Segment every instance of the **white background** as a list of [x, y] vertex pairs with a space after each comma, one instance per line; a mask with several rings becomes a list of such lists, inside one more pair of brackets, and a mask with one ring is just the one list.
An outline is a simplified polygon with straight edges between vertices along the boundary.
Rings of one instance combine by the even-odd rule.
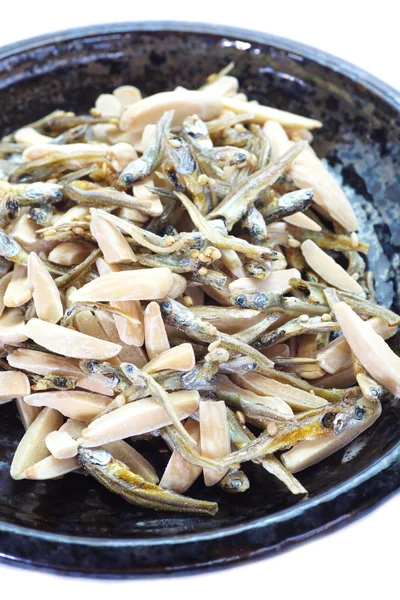
[[[292, 550], [257, 562], [245, 564], [226, 570], [187, 576], [121, 581], [100, 581], [62, 577], [0, 565], [0, 598], [29, 596], [45, 598], [93, 598], [101, 600], [117, 592], [150, 600], [162, 593], [163, 600], [171, 598], [197, 600], [207, 594], [210, 600], [219, 597], [248, 598], [252, 597], [290, 599], [339, 598], [345, 600], [349, 598], [400, 598], [398, 537], [400, 532], [398, 494], [366, 516], [331, 534], [315, 539]], [[232, 0], [228, 1], [190, 0], [182, 2], [151, 0], [139, 2], [134, 0], [108, 0], [20, 1], [1, 0], [0, 23], [0, 45], [52, 31], [96, 23], [162, 19], [210, 22], [256, 29], [291, 38], [328, 51], [360, 66], [400, 90], [398, 3], [394, 0], [374, 2], [354, 0], [341, 1], [275, 0]]]

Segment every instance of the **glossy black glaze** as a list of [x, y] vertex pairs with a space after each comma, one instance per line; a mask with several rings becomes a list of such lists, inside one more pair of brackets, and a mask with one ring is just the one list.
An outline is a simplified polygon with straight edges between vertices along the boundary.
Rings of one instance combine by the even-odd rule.
[[[103, 26], [63, 33], [16, 44], [0, 51], [0, 130], [4, 132], [34, 120], [57, 107], [86, 112], [100, 92], [110, 91], [121, 84], [134, 83], [147, 94], [181, 85], [197, 88], [207, 75], [234, 59], [241, 86], [251, 98], [322, 120], [325, 128], [315, 136], [315, 148], [341, 171], [345, 183], [353, 189], [364, 236], [374, 245], [370, 260], [379, 281], [378, 291], [382, 302], [398, 307], [396, 270], [400, 240], [400, 228], [396, 203], [400, 193], [399, 167], [400, 103], [397, 93], [371, 76], [322, 52], [265, 34], [196, 24], [130, 24]], [[189, 491], [195, 497], [217, 500], [221, 506], [217, 516], [210, 519], [149, 512], [130, 506], [82, 475], [71, 475], [57, 482], [13, 482], [9, 476], [9, 463], [23, 431], [12, 404], [0, 407], [0, 558], [70, 573], [100, 574], [110, 576], [166, 572], [225, 564], [279, 549], [343, 521], [370, 506], [398, 488], [400, 479], [399, 404], [387, 403], [382, 417], [367, 434], [368, 442], [351, 461], [342, 463], [343, 451], [301, 474], [299, 478], [310, 491], [309, 498], [295, 499], [276, 480], [254, 465], [247, 467], [252, 484], [249, 492], [231, 497], [214, 488], [205, 490], [200, 482]], [[153, 457], [157, 452], [159, 473], [167, 459], [148, 443], [139, 448]]]

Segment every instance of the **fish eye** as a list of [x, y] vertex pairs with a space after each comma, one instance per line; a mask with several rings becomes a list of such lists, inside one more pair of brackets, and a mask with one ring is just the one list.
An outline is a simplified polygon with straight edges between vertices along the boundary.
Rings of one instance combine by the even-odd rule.
[[124, 368], [125, 372], [131, 374], [133, 371], [134, 370], [133, 365], [129, 364], [126, 364]]
[[60, 199], [64, 196], [63, 195], [62, 190], [54, 190], [52, 194], [53, 198]]
[[163, 310], [168, 311], [171, 307], [171, 303], [169, 301], [165, 301], [160, 304], [160, 308]]
[[322, 418], [321, 422], [324, 427], [331, 429], [334, 427], [335, 417], [336, 419], [336, 413], [332, 412], [327, 412]]
[[265, 294], [263, 293], [258, 293], [254, 301], [254, 303], [257, 309], [261, 309], [265, 307], [267, 304], [267, 298]]
[[124, 183], [128, 185], [134, 183], [134, 179], [132, 174], [128, 173], [126, 173], [123, 177]]
[[236, 154], [236, 158], [237, 162], [245, 162], [246, 160], [246, 155], [240, 152]]
[[244, 295], [240, 295], [235, 299], [235, 303], [240, 306], [244, 306], [246, 303], [246, 299]]
[[355, 409], [354, 414], [354, 418], [358, 420], [361, 420], [365, 417], [366, 413], [365, 409], [363, 407], [359, 406], [358, 405]]

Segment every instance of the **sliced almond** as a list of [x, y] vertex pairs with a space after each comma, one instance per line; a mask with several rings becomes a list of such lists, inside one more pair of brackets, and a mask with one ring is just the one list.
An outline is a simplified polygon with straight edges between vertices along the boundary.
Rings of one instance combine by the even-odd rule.
[[241, 260], [239, 256], [236, 251], [227, 249], [229, 250], [221, 250], [221, 260], [224, 265], [235, 277], [242, 278], [246, 278], [246, 271], [245, 271]]
[[301, 276], [300, 272], [297, 269], [293, 268], [272, 272], [267, 279], [259, 279], [247, 277], [237, 279], [229, 285], [229, 289], [232, 294], [243, 292], [247, 293], [258, 292], [262, 292], [266, 293], [271, 292], [283, 294], [291, 290], [289, 282], [290, 278], [300, 278]]
[[30, 426], [36, 418], [41, 411], [41, 408], [37, 407], [33, 407], [29, 405], [21, 398], [15, 398], [15, 400], [18, 412], [25, 430], [26, 431]]
[[207, 93], [214, 94], [219, 97], [225, 96], [226, 97], [233, 97], [237, 94], [239, 86], [239, 82], [237, 78], [229, 75], [221, 76], [211, 83], [208, 83], [206, 89]]
[[222, 332], [232, 334], [237, 333], [260, 322], [265, 318], [264, 314], [252, 309], [237, 309], [231, 306], [229, 313], [219, 310], [222, 307], [208, 305], [196, 307], [197, 306], [189, 307], [194, 314], [209, 322]]
[[9, 354], [7, 358], [8, 363], [13, 367], [44, 376], [52, 374], [57, 374], [67, 376], [78, 377], [77, 386], [104, 395], [108, 395], [112, 396], [113, 392], [104, 384], [95, 377], [86, 376], [81, 370], [76, 360], [29, 349], [20, 348]]
[[134, 300], [150, 300], [162, 298], [168, 295], [174, 283], [173, 273], [167, 268], [161, 267], [161, 268], [129, 270], [108, 274], [100, 277], [88, 283], [78, 290], [71, 296], [71, 300], [75, 302], [84, 301], [111, 301]]
[[358, 282], [317, 245], [311, 240], [307, 240], [302, 243], [301, 247], [302, 253], [308, 265], [320, 276], [331, 285], [339, 289], [357, 294], [363, 293], [363, 289]]
[[268, 396], [253, 392], [248, 389], [241, 387], [230, 381], [228, 377], [224, 376], [217, 376], [217, 386], [220, 391], [232, 392], [238, 395], [242, 399], [246, 401], [265, 405], [266, 406], [277, 412], [282, 413], [282, 416], [293, 416], [293, 411], [287, 402], [276, 396]]
[[51, 143], [54, 138], [40, 134], [37, 130], [32, 127], [25, 127], [18, 130], [14, 133], [14, 138], [17, 143], [30, 145]]
[[385, 341], [344, 302], [340, 302], [334, 305], [335, 316], [352, 351], [362, 365], [373, 378], [395, 396], [400, 396], [400, 358], [393, 352]]
[[313, 384], [326, 389], [333, 388], [343, 389], [348, 388], [356, 384], [356, 377], [354, 371], [353, 366], [334, 374], [330, 374], [328, 373], [322, 377], [313, 381]]
[[27, 251], [38, 249], [38, 251], [47, 246], [47, 242], [37, 239], [36, 231], [41, 227], [36, 222], [29, 218], [28, 211], [19, 217], [14, 223], [13, 221], [10, 231], [12, 237]]
[[[202, 474], [202, 468], [192, 464], [183, 459], [178, 452], [174, 450], [164, 472], [159, 486], [181, 494], [187, 491], [196, 480]], [[192, 419], [188, 419], [184, 427], [188, 433], [197, 444], [196, 449], [200, 452], [200, 426], [198, 422]]]
[[141, 368], [148, 362], [146, 354], [141, 347], [130, 345], [123, 345], [123, 343], [119, 336], [113, 316], [104, 312], [99, 312], [97, 317], [108, 338], [111, 341], [116, 344], [121, 344], [122, 348], [117, 357], [111, 361], [117, 361], [116, 365], [121, 363], [119, 362], [128, 362], [133, 364], [140, 368]]
[[32, 480], [46, 480], [58, 478], [66, 474], [77, 470], [80, 468], [80, 464], [76, 458], [72, 458], [61, 460], [57, 459], [52, 456], [48, 456], [25, 470], [21, 478]]
[[[321, 367], [328, 373], [333, 374], [352, 367], [353, 364], [352, 360], [351, 349], [346, 340], [342, 335], [325, 346], [317, 355], [317, 357]], [[384, 320], [376, 317], [370, 319], [366, 322], [371, 328], [385, 340], [393, 336], [397, 331], [397, 327], [390, 327]]]
[[65, 266], [70, 266], [79, 264], [85, 260], [90, 255], [93, 250], [93, 246], [82, 241], [78, 241], [74, 242], [63, 242], [59, 244], [53, 249], [51, 251], [48, 256], [48, 260], [54, 263]]
[[52, 225], [58, 227], [64, 224], [69, 223], [73, 221], [83, 221], [89, 215], [90, 211], [89, 206], [76, 205], [71, 208], [64, 213], [58, 214], [53, 217]]
[[15, 264], [13, 269], [12, 276], [3, 298], [4, 305], [8, 307], [18, 307], [23, 305], [29, 301], [32, 297], [32, 292], [28, 280], [26, 267], [21, 265]]
[[140, 323], [136, 325], [128, 321], [124, 318], [116, 315], [114, 317], [115, 324], [120, 338], [126, 345], [142, 346], [144, 342], [144, 317], [140, 302], [133, 300], [129, 301], [113, 302], [112, 306], [121, 310], [132, 317], [136, 318]]
[[290, 216], [284, 217], [284, 221], [294, 226], [305, 229], [317, 232], [321, 231], [321, 226], [309, 217], [303, 213], [299, 212]]
[[3, 313], [5, 308], [4, 300], [4, 296], [10, 282], [13, 275], [13, 274], [12, 270], [11, 272], [7, 273], [1, 277], [0, 282], [0, 318]]
[[164, 370], [188, 371], [194, 367], [196, 361], [192, 344], [188, 343], [184, 343], [169, 349], [163, 352], [154, 358], [143, 367], [143, 371], [149, 374]]
[[114, 458], [122, 462], [132, 471], [151, 483], [158, 484], [159, 479], [155, 470], [151, 464], [143, 456], [127, 443], [123, 441], [115, 441], [104, 445], [103, 447], [112, 454]]
[[77, 441], [72, 438], [66, 431], [62, 431], [54, 431], [48, 434], [45, 440], [45, 444], [49, 451], [55, 458], [60, 459], [66, 459], [71, 458], [77, 455], [78, 449], [78, 445]]
[[290, 141], [286, 132], [280, 123], [274, 120], [269, 120], [264, 124], [263, 129], [267, 136], [270, 142], [271, 148], [271, 162], [275, 163], [281, 155], [285, 153], [290, 146]]
[[[297, 356], [299, 357], [316, 359], [318, 352], [316, 335], [309, 334], [300, 335], [297, 341]], [[325, 375], [325, 371], [317, 364], [304, 364], [296, 367], [295, 372], [301, 377], [305, 379], [316, 379]]]
[[192, 114], [197, 114], [203, 120], [208, 121], [220, 115], [222, 108], [219, 98], [211, 94], [199, 91], [174, 92], [163, 92], [155, 94], [132, 104], [123, 114], [120, 121], [120, 127], [122, 131], [142, 131], [146, 125], [156, 123], [166, 111], [173, 110], [174, 114], [172, 124], [173, 127], [180, 125], [186, 117]]
[[[202, 400], [199, 406], [200, 428], [200, 436], [201, 454], [205, 457], [215, 459], [223, 458], [230, 453], [230, 439], [227, 420], [227, 414], [225, 402], [221, 401], [206, 401]], [[211, 486], [216, 484], [226, 473], [228, 469], [221, 469], [217, 471], [213, 471], [209, 469], [203, 469], [205, 486]]]
[[[140, 435], [171, 424], [171, 420], [166, 411], [153, 397], [148, 398], [129, 403], [93, 421], [82, 433], [80, 444], [85, 447], [94, 447], [106, 443], [127, 438], [131, 436]], [[199, 403], [199, 393], [195, 391], [180, 391], [169, 394], [169, 399], [173, 405], [180, 419], [184, 419], [197, 410]]]
[[187, 285], [187, 280], [181, 275], [173, 273], [173, 283], [168, 293], [169, 296], [174, 299], [178, 298], [183, 295], [186, 289]]
[[77, 331], [63, 327], [34, 318], [29, 321], [26, 325], [26, 335], [38, 344], [52, 352], [58, 353], [73, 358], [92, 358], [100, 360], [106, 360], [118, 354], [121, 350], [121, 346], [83, 334]]
[[32, 289], [33, 299], [36, 312], [39, 319], [53, 323], [57, 323], [61, 318], [64, 312], [59, 291], [54, 281], [49, 272], [35, 252], [30, 252], [28, 260], [28, 282]]
[[283, 344], [277, 344], [271, 347], [265, 349], [261, 351], [264, 355], [271, 359], [277, 358], [278, 357], [285, 358], [289, 358], [291, 355], [289, 346], [287, 344], [281, 343]]
[[121, 232], [111, 223], [102, 218], [100, 214], [93, 210], [90, 225], [90, 232], [96, 240], [103, 254], [105, 260], [110, 263], [124, 263], [128, 264], [136, 261], [136, 257], [128, 242]]
[[237, 114], [250, 113], [254, 116], [254, 120], [256, 123], [263, 124], [270, 120], [276, 121], [286, 128], [298, 128], [313, 129], [322, 127], [322, 123], [320, 121], [304, 117], [278, 109], [251, 102], [245, 102], [232, 98], [222, 97], [221, 101], [223, 108], [230, 110]]
[[137, 87], [129, 85], [123, 85], [125, 86], [120, 86], [113, 91], [113, 95], [118, 99], [124, 109], [126, 108], [135, 102], [137, 102], [142, 99], [142, 95], [140, 91]]
[[22, 479], [24, 471], [49, 455], [49, 452], [45, 444], [45, 439], [49, 433], [58, 429], [62, 425], [63, 417], [61, 413], [51, 408], [45, 408], [35, 419], [22, 438], [14, 455], [10, 470], [11, 477], [14, 479]]
[[149, 358], [152, 359], [164, 352], [170, 348], [168, 337], [165, 329], [165, 325], [160, 310], [159, 305], [155, 302], [150, 302], [147, 306], [145, 311], [144, 318], [145, 342], [146, 351]]
[[0, 404], [10, 401], [15, 398], [24, 396], [30, 393], [30, 384], [26, 375], [21, 372], [12, 370], [14, 371], [0, 371]]
[[25, 402], [32, 406], [46, 406], [51, 408], [55, 408], [61, 413], [67, 417], [82, 421], [88, 421], [96, 416], [106, 408], [110, 402], [109, 397], [84, 391], [75, 390], [66, 391], [55, 391], [35, 393], [24, 397]]
[[113, 94], [100, 94], [97, 98], [95, 103], [95, 107], [99, 112], [101, 116], [108, 117], [119, 117], [123, 111], [123, 107], [121, 103], [117, 97]]
[[130, 141], [124, 141], [121, 139], [118, 141], [108, 148], [107, 154], [111, 160], [112, 165], [117, 172], [121, 172], [129, 163], [138, 158], [137, 152], [133, 146]]
[[20, 344], [28, 339], [27, 333], [26, 335], [24, 318], [22, 312], [16, 308], [12, 308], [5, 311], [0, 318], [0, 341], [4, 344]]
[[145, 152], [154, 138], [156, 134], [157, 126], [154, 124], [148, 124], [144, 127], [142, 135], [139, 149], [143, 152]]
[[25, 161], [33, 161], [55, 153], [64, 155], [65, 157], [72, 156], [77, 153], [85, 153], [90, 149], [91, 152], [97, 152], [101, 153], [104, 152], [104, 156], [106, 155], [107, 147], [105, 144], [90, 144], [90, 146], [85, 143], [57, 144], [36, 144], [24, 150], [22, 156]]
[[124, 219], [131, 221], [136, 225], [141, 226], [149, 221], [150, 217], [148, 214], [146, 214], [135, 208], [121, 207], [123, 208], [118, 209], [115, 213], [119, 218]]
[[320, 407], [328, 404], [325, 399], [287, 384], [282, 383], [256, 373], [249, 373], [245, 375], [234, 375], [233, 379], [240, 386], [250, 390], [257, 394], [264, 394], [270, 396], [275, 396], [280, 398], [286, 402], [291, 408], [301, 411]]

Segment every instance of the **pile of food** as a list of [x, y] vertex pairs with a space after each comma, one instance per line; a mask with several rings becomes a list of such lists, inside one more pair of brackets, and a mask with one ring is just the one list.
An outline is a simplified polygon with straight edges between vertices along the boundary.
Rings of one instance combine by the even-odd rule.
[[[179, 88], [142, 99], [139, 89], [128, 85], [99, 96], [89, 116], [59, 110], [4, 137], [0, 143], [0, 343], [0, 403], [15, 401], [25, 431], [10, 467], [13, 479], [51, 480], [72, 472], [86, 472], [134, 505], [214, 516], [219, 506], [183, 495], [200, 476], [206, 486], [218, 485], [228, 493], [246, 492], [251, 484], [241, 466], [249, 460], [280, 480], [293, 495], [307, 493], [294, 474], [336, 452], [372, 425], [381, 413], [381, 400], [400, 393], [400, 360], [384, 341], [395, 334], [400, 316], [376, 304], [372, 277], [365, 264], [368, 245], [357, 238], [357, 219], [344, 192], [311, 148], [312, 132], [321, 122], [259, 104], [238, 91], [238, 80], [229, 74], [232, 64], [195, 91]], [[136, 441], [160, 437], [170, 456], [163, 474], [135, 449]]]

